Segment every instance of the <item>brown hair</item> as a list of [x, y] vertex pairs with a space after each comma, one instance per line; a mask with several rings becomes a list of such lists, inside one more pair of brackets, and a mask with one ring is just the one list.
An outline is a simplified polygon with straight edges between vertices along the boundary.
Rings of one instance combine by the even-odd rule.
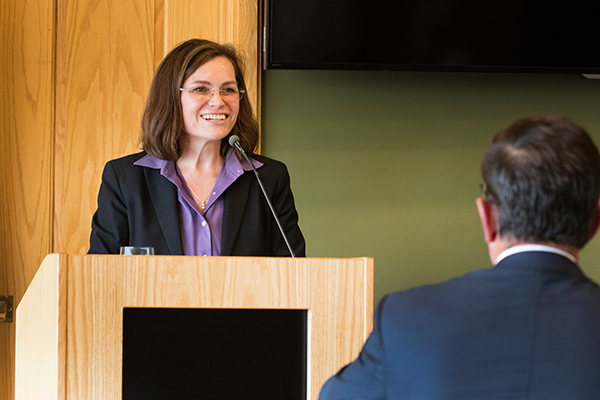
[[[167, 54], [158, 67], [153, 78], [141, 123], [141, 134], [139, 140], [143, 149], [149, 154], [160, 159], [174, 161], [178, 159], [181, 153], [179, 145], [179, 139], [184, 127], [182, 108], [180, 97], [180, 88], [183, 84], [200, 66], [213, 59], [220, 56], [226, 57], [233, 65], [238, 88], [247, 91], [243, 75], [244, 71], [243, 62], [232, 45], [226, 44], [219, 44], [211, 41], [199, 39], [192, 39], [179, 44]], [[238, 117], [232, 130], [221, 144], [221, 155], [225, 155], [229, 147], [228, 138], [232, 135], [239, 135], [241, 147], [248, 153], [253, 153], [258, 141], [258, 124], [254, 118], [248, 96], [244, 95], [240, 101]]]

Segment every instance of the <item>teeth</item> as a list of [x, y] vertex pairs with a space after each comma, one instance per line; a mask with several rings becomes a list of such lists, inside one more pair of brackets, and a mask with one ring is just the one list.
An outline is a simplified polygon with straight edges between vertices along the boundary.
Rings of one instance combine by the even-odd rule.
[[208, 120], [217, 121], [226, 119], [226, 115], [222, 114], [208, 114], [202, 116], [203, 119]]

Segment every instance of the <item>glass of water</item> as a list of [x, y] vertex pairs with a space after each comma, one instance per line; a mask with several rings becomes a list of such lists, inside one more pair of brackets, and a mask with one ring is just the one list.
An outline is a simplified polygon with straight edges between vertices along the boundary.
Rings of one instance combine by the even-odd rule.
[[123, 255], [154, 255], [154, 248], [152, 247], [127, 246], [124, 246], [120, 247], [120, 254]]

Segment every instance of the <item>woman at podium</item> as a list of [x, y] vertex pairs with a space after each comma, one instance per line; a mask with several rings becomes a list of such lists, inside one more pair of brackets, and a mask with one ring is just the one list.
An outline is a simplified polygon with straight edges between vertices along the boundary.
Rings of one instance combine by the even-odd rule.
[[258, 125], [253, 115], [244, 80], [243, 64], [233, 47], [199, 39], [192, 39], [180, 44], [167, 55], [155, 72], [142, 118], [140, 141], [143, 151], [110, 161], [105, 165], [98, 197], [98, 207], [93, 217], [89, 254], [118, 254], [121, 246], [153, 246], [156, 254], [173, 255], [242, 256], [305, 256], [305, 242], [300, 229], [287, 169], [283, 163], [254, 153], [258, 140]]

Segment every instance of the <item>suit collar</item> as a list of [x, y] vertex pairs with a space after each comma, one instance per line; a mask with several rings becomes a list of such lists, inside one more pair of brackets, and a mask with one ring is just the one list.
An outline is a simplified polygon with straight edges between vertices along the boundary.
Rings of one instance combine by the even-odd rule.
[[183, 255], [183, 248], [178, 210], [178, 198], [176, 186], [172, 184], [169, 180], [160, 174], [160, 170], [151, 168], [144, 168], [144, 173], [148, 184], [150, 195], [158, 220], [160, 226], [166, 242], [169, 248], [170, 253], [174, 255]]
[[[236, 174], [242, 173], [237, 178], [227, 189], [223, 194], [224, 199], [222, 229], [221, 250], [220, 254], [223, 256], [232, 255], [234, 245], [240, 231], [243, 217], [247, 206], [252, 180], [255, 179], [252, 172], [252, 168], [245, 159], [240, 161], [237, 157], [236, 153], [232, 147], [227, 154], [227, 158], [226, 167], [232, 170], [229, 173]], [[263, 166], [263, 163], [259, 161], [253, 155], [249, 157], [254, 167], [257, 169]], [[251, 173], [243, 173], [243, 171], [249, 172]]]
[[221, 255], [232, 255], [233, 247], [239, 232], [247, 203], [253, 174], [247, 173], [241, 175], [224, 193], [223, 227], [222, 232]]
[[526, 251], [510, 255], [500, 261], [493, 269], [518, 269], [524, 271], [541, 271], [574, 274], [583, 274], [578, 265], [574, 263], [566, 257], [559, 254], [543, 251]]
[[573, 263], [577, 264], [577, 259], [571, 254], [563, 250], [553, 247], [544, 245], [536, 244], [523, 244], [519, 245], [513, 246], [503, 251], [495, 260], [495, 264], [497, 264], [503, 259], [511, 255], [523, 252], [531, 251], [546, 252], [558, 254], [563, 256], [567, 258], [573, 262]]

